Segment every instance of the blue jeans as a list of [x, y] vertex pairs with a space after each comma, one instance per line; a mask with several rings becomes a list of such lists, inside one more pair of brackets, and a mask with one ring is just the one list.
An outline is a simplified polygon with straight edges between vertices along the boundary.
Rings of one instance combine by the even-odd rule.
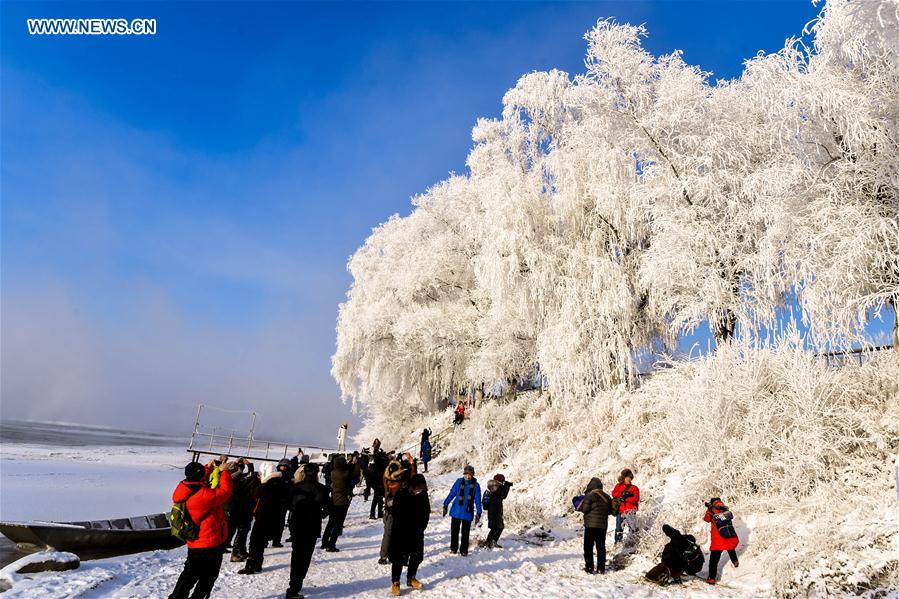
[[614, 542], [618, 543], [622, 541], [624, 532], [624, 527], [626, 524], [630, 532], [634, 532], [634, 520], [637, 512], [628, 512], [630, 513], [616, 515], [616, 523], [614, 537]]

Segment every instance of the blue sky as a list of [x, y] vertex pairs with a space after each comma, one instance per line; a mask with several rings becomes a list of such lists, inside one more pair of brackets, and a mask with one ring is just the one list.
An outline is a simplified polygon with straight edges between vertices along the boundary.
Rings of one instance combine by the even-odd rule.
[[[312, 3], [262, 2], [114, 3], [5, 1], [2, 5], [2, 138], [2, 389], [4, 418], [38, 418], [153, 429], [188, 428], [197, 402], [259, 409], [261, 427], [277, 437], [327, 443], [342, 419], [359, 422], [342, 403], [329, 374], [337, 307], [350, 283], [345, 261], [372, 229], [394, 213], [409, 213], [411, 196], [463, 167], [476, 118], [500, 114], [502, 94], [525, 72], [553, 68], [581, 72], [585, 47], [582, 35], [600, 17], [648, 25], [647, 48], [656, 53], [684, 50], [686, 60], [723, 78], [738, 75], [742, 61], [760, 50], [775, 51], [817, 14], [812, 2], [673, 2]], [[144, 17], [158, 19], [156, 37], [28, 36], [27, 17]]]

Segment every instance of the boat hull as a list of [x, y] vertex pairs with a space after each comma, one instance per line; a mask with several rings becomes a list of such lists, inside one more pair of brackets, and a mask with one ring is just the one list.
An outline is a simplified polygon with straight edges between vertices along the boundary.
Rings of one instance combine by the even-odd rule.
[[112, 550], [163, 545], [175, 547], [182, 543], [171, 535], [169, 524], [165, 514], [114, 520], [60, 523], [54, 522], [0, 522], [0, 532], [5, 536], [22, 548], [35, 547], [46, 547], [62, 551], [97, 550]]

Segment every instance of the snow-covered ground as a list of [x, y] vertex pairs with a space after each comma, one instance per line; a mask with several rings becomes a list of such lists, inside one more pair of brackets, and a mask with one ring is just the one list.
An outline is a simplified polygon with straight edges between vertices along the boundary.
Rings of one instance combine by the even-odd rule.
[[4, 443], [0, 465], [0, 520], [84, 520], [113, 518], [164, 512], [170, 508], [171, 491], [190, 455], [182, 447], [168, 446], [131, 448], [126, 446], [84, 446], [64, 448], [37, 444]]
[[[505, 535], [501, 542], [503, 549], [487, 550], [474, 547], [477, 540], [486, 536], [487, 528], [472, 529], [472, 552], [466, 559], [448, 553], [449, 518], [440, 518], [440, 505], [456, 474], [427, 477], [431, 488], [432, 520], [426, 535], [426, 555], [419, 576], [426, 586], [422, 592], [404, 588], [404, 594], [449, 597], [561, 597], [576, 596], [599, 597], [756, 597], [770, 595], [757, 566], [746, 564], [738, 571], [725, 564], [723, 571], [724, 584], [713, 588], [695, 580], [683, 586], [662, 589], [645, 583], [640, 578], [652, 564], [639, 558], [622, 570], [594, 577], [583, 572], [580, 531], [562, 524], [544, 539], [535, 534]], [[4, 597], [44, 598], [167, 597], [179, 575], [186, 552], [185, 548], [83, 562], [78, 571], [39, 574], [19, 582]], [[310, 597], [383, 597], [389, 593], [389, 567], [377, 563], [382, 527], [381, 522], [368, 520], [368, 505], [359, 496], [353, 501], [338, 553], [316, 552], [303, 592]], [[290, 546], [280, 549], [267, 549], [264, 572], [250, 577], [236, 574], [241, 564], [224, 563], [213, 597], [242, 598], [282, 597], [288, 583]], [[162, 491], [168, 493], [177, 481], [178, 474], [172, 472]], [[616, 553], [609, 550], [609, 561]]]

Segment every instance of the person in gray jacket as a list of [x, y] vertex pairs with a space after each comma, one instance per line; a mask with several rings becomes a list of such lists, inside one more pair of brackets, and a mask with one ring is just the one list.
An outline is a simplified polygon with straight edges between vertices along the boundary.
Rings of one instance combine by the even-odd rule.
[[[583, 498], [577, 508], [578, 511], [584, 514], [584, 547], [585, 571], [592, 574], [599, 573], [604, 573], [606, 557], [605, 541], [608, 524], [608, 519], [612, 511], [612, 498], [602, 490], [602, 482], [594, 476], [587, 485]], [[597, 552], [597, 565], [594, 569], [593, 552], [594, 544]]]

